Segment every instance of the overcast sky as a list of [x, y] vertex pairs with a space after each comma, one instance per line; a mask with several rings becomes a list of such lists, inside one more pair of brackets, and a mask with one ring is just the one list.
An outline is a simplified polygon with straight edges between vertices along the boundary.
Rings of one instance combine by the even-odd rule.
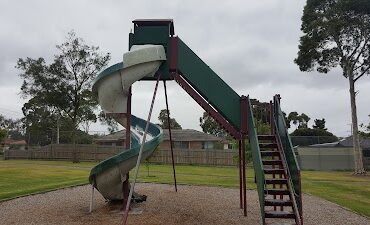
[[[269, 101], [274, 94], [281, 93], [283, 110], [287, 112], [295, 111], [307, 113], [311, 117], [310, 126], [315, 118], [325, 118], [330, 131], [342, 137], [350, 134], [350, 107], [348, 89], [348, 82], [341, 74], [340, 69], [325, 75], [314, 73], [301, 73], [293, 61], [297, 54], [302, 12], [305, 0], [289, 0], [191, 1], [161, 0], [149, 1], [77, 0], [52, 1], [44, 0], [26, 0], [22, 1], [0, 0], [0, 113], [13, 118], [18, 118], [22, 116], [21, 108], [24, 102], [19, 95], [21, 80], [18, 76], [19, 72], [14, 67], [18, 58], [31, 57], [43, 57], [50, 61], [56, 53], [55, 45], [62, 43], [68, 31], [73, 30], [89, 44], [99, 46], [103, 52], [110, 52], [112, 57], [111, 64], [121, 61], [122, 55], [128, 48], [128, 34], [132, 26], [132, 20], [146, 18], [174, 18], [175, 33], [223, 79], [240, 94], [249, 95], [262, 101]], [[169, 83], [169, 101], [171, 114], [183, 127], [200, 130], [199, 119], [203, 111], [176, 83]], [[140, 117], [147, 118], [154, 82], [136, 82], [133, 88], [133, 113]], [[370, 111], [370, 77], [365, 77], [357, 83], [358, 96], [357, 101], [359, 123], [368, 123]], [[155, 105], [153, 122], [156, 122], [159, 111], [165, 107], [163, 87], [161, 84]], [[97, 131], [106, 131], [105, 127], [95, 123], [90, 130]]]

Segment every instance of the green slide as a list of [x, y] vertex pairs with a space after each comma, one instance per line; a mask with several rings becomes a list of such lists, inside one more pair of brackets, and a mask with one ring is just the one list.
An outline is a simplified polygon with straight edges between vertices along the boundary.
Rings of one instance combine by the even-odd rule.
[[[103, 111], [123, 126], [124, 126], [127, 132], [131, 132], [131, 148], [101, 162], [91, 169], [89, 181], [107, 200], [119, 200], [123, 199], [122, 183], [127, 179], [126, 174], [135, 167], [138, 157], [147, 121], [127, 113], [127, 101], [130, 87], [134, 82], [146, 77], [153, 77], [162, 63], [166, 58], [163, 46], [157, 45], [140, 45], [138, 46], [132, 46], [131, 50], [123, 55], [123, 62], [114, 65], [106, 69], [97, 76], [93, 86], [93, 92], [97, 95], [99, 103]], [[143, 152], [141, 160], [145, 160], [152, 153], [162, 140], [162, 129], [153, 123], [149, 123], [148, 130], [143, 148]], [[127, 127], [127, 117], [130, 116], [130, 127]]]

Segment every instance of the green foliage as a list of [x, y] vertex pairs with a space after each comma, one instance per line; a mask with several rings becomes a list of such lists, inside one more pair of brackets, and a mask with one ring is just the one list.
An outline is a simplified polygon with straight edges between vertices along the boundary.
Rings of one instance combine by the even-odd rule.
[[[360, 136], [366, 138], [370, 138], [370, 123], [367, 125], [361, 124], [361, 129], [362, 127], [363, 131], [360, 131]], [[370, 118], [370, 115], [369, 116]]]
[[201, 127], [203, 132], [206, 133], [214, 135], [219, 137], [223, 137], [227, 134], [226, 133], [214, 119], [206, 112], [204, 112], [202, 117], [199, 118], [200, 126]]
[[294, 112], [290, 112], [287, 118], [288, 123], [290, 124], [292, 121], [294, 125], [299, 126], [296, 128], [307, 128], [307, 125], [310, 120], [310, 116], [309, 118], [305, 113], [298, 114], [295, 110]]
[[24, 140], [24, 132], [23, 125], [21, 121], [22, 120], [16, 120], [4, 117], [4, 116], [0, 114], [0, 129], [4, 130], [5, 132], [6, 133], [4, 138], [8, 137], [14, 140]]
[[354, 1], [348, 0], [307, 0], [302, 19], [302, 24], [301, 29], [304, 34], [300, 40], [298, 56], [295, 60], [301, 71], [310, 71], [314, 69], [321, 73], [327, 73], [332, 68], [339, 66], [343, 68], [343, 74], [346, 78], [352, 76], [357, 79], [365, 74], [369, 74], [370, 64], [370, 4], [368, 0], [358, 0]]
[[108, 128], [109, 133], [111, 134], [117, 131], [118, 131], [118, 124], [112, 117], [106, 116], [106, 115], [102, 110], [98, 116], [99, 120], [102, 124], [107, 126]]
[[325, 128], [325, 124], [326, 122], [324, 118], [320, 119], [315, 119], [314, 122], [313, 128], [316, 129], [327, 130], [327, 128]]
[[[168, 121], [168, 116], [167, 111], [166, 109], [162, 109], [159, 114], [158, 119], [160, 122], [160, 124], [159, 124], [163, 129], [167, 129], [169, 128]], [[173, 118], [170, 118], [170, 123], [171, 129], [182, 129], [181, 125]], [[170, 115], [170, 112], [169, 113]]]
[[[97, 118], [94, 112], [96, 108], [97, 104], [96, 96], [91, 92], [91, 84], [96, 75], [108, 62], [110, 58], [110, 54], [100, 55], [98, 47], [86, 45], [83, 39], [77, 37], [72, 30], [68, 35], [64, 43], [57, 45], [58, 54], [55, 55], [54, 60], [51, 64], [47, 64], [44, 58], [33, 59], [31, 58], [19, 59], [16, 66], [21, 72], [19, 76], [24, 80], [21, 89], [22, 96], [29, 99], [23, 106], [23, 112], [25, 116], [24, 121], [28, 130], [43, 130], [54, 129], [57, 121], [57, 118], [70, 121], [72, 125], [71, 130], [74, 133], [78, 128], [81, 123], [95, 122]], [[74, 139], [75, 135], [73, 133], [72, 137]]]
[[307, 128], [299, 128], [301, 129], [297, 129], [289, 135], [294, 136], [335, 136], [335, 135], [328, 131], [322, 129], [318, 129], [314, 128], [315, 129]]
[[5, 129], [1, 129], [0, 127], [0, 143], [5, 139], [7, 135], [7, 131]]
[[[307, 145], [326, 143], [334, 142], [338, 141], [338, 137], [335, 136], [335, 135], [328, 131], [322, 129], [300, 128], [289, 134], [293, 137], [291, 137], [293, 146], [298, 146], [296, 145], [303, 146], [309, 146]], [[303, 137], [308, 137], [306, 138]]]

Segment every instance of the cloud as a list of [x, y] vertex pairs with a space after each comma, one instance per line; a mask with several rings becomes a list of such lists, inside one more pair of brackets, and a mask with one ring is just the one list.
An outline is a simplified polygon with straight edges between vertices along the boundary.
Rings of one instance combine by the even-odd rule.
[[[203, 1], [169, 1], [161, 0], [113, 1], [83, 0], [49, 1], [45, 0], [33, 1], [5, 1], [0, 1], [0, 18], [2, 30], [0, 34], [0, 108], [19, 110], [24, 101], [17, 95], [21, 82], [17, 71], [14, 67], [18, 58], [31, 57], [43, 57], [50, 61], [56, 52], [55, 45], [63, 41], [68, 31], [73, 30], [89, 44], [100, 46], [102, 51], [111, 53], [111, 64], [120, 61], [128, 46], [128, 33], [133, 26], [131, 20], [139, 18], [173, 18], [175, 22], [175, 33], [238, 93], [268, 101], [275, 93], [280, 93], [283, 98], [282, 106], [287, 112], [292, 111], [305, 112], [312, 118], [326, 118], [328, 127], [336, 133], [343, 135], [348, 134], [350, 120], [348, 87], [347, 80], [343, 78], [339, 68], [325, 75], [316, 72], [301, 73], [293, 61], [297, 54], [300, 32], [300, 20], [305, 1], [277, 0], [246, 1], [242, 0], [216, 2], [211, 0]], [[203, 111], [175, 82], [168, 82], [171, 113], [183, 127], [200, 129], [199, 119]], [[140, 82], [134, 85], [133, 110], [136, 115], [146, 118], [154, 84], [147, 82]], [[359, 122], [370, 121], [367, 116], [370, 112], [368, 98], [370, 94], [370, 79], [366, 76], [356, 85], [359, 91], [358, 100]], [[164, 107], [163, 88], [161, 84], [153, 115], [154, 122], [160, 110]], [[98, 125], [94, 125], [94, 129], [105, 129]]]

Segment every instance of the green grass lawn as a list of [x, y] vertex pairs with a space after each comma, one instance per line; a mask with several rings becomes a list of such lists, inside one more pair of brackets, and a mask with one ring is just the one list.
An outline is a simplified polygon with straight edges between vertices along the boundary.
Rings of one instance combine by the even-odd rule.
[[[90, 170], [96, 163], [90, 162], [84, 162], [76, 164], [69, 162], [50, 161], [0, 160], [0, 200], [6, 199], [28, 194], [51, 190], [59, 188], [88, 183], [87, 181]], [[302, 171], [302, 179], [303, 191], [323, 198], [336, 203], [366, 216], [370, 217], [370, 177], [352, 177], [350, 172], [334, 172]], [[237, 188], [239, 184], [238, 173], [237, 168], [225, 167], [191, 166], [182, 166], [178, 165], [176, 169], [177, 180], [179, 184], [217, 186]], [[172, 165], [142, 164], [138, 178], [139, 182], [148, 182], [173, 184]], [[255, 188], [253, 170], [247, 167], [247, 184], [248, 188]]]
[[87, 183], [87, 177], [93, 164], [91, 163], [86, 163], [74, 164], [70, 162], [44, 161], [11, 160], [0, 160], [0, 200], [6, 199], [33, 193], [50, 190], [58, 188]]

